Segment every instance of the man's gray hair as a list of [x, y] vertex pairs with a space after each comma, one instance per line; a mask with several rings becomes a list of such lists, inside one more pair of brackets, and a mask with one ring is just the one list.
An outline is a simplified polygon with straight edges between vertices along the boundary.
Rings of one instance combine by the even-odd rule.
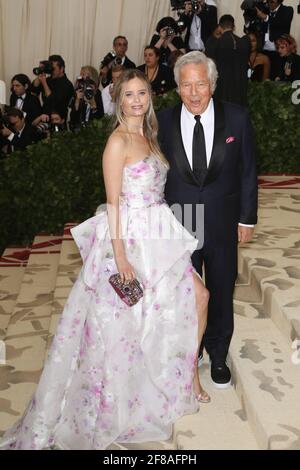
[[178, 86], [180, 81], [180, 72], [182, 67], [189, 64], [205, 64], [207, 68], [209, 81], [211, 86], [212, 94], [215, 91], [218, 77], [218, 72], [214, 61], [206, 56], [205, 54], [199, 51], [193, 51], [184, 55], [178, 59], [176, 63], [174, 68], [174, 72], [175, 80]]

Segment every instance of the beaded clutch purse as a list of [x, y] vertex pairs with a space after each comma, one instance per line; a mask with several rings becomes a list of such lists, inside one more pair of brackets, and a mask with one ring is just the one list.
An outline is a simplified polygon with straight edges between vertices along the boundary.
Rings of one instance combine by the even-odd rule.
[[135, 279], [127, 284], [122, 282], [119, 274], [114, 274], [109, 278], [109, 282], [112, 286], [123, 302], [124, 301], [130, 307], [135, 305], [143, 296], [143, 290], [139, 282]]

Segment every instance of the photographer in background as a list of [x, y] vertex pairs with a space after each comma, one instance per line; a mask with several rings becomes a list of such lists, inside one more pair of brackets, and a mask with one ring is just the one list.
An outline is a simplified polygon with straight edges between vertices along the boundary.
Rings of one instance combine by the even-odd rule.
[[64, 114], [61, 110], [57, 109], [53, 109], [49, 114], [44, 114], [40, 116], [35, 121], [34, 128], [35, 126], [36, 131], [40, 137], [42, 139], [46, 138], [50, 138], [52, 134], [59, 132], [67, 131], [66, 118], [65, 120]]
[[0, 131], [2, 138], [2, 148], [5, 154], [9, 154], [17, 150], [24, 151], [26, 147], [40, 140], [40, 138], [34, 127], [29, 124], [25, 122], [24, 114], [22, 110], [15, 108], [7, 108], [4, 118], [4, 123], [2, 117], [2, 123], [0, 123]]
[[146, 46], [144, 50], [144, 59], [145, 63], [137, 68], [143, 72], [146, 76], [151, 84], [152, 93], [158, 96], [164, 94], [172, 89], [176, 88], [176, 84], [171, 70], [169, 67], [159, 63], [160, 55], [159, 50], [154, 47]]
[[74, 94], [74, 89], [72, 84], [68, 79], [65, 73], [65, 63], [62, 57], [58, 55], [51, 55], [48, 61], [41, 62], [39, 67], [34, 69], [32, 72], [38, 76], [33, 83], [33, 92], [38, 96], [42, 93], [43, 107], [43, 114], [49, 114], [54, 107], [58, 107], [64, 113], [64, 117], [66, 117], [69, 103]]
[[39, 100], [36, 95], [31, 93], [31, 83], [29, 77], [23, 74], [17, 74], [12, 78], [11, 83], [11, 91], [12, 93], [10, 97], [10, 107], [14, 107], [23, 111], [25, 118], [26, 122], [30, 124], [39, 116], [42, 114], [42, 108]]
[[100, 65], [100, 77], [101, 83], [104, 88], [111, 83], [112, 77], [112, 67], [116, 65], [122, 65], [126, 69], [135, 69], [136, 65], [125, 55], [128, 49], [128, 41], [126, 37], [122, 36], [116, 36], [113, 42], [113, 51], [110, 52], [105, 56]]
[[81, 74], [78, 78], [75, 85], [75, 97], [71, 104], [71, 108], [70, 125], [71, 129], [78, 129], [85, 125], [92, 120], [103, 118], [104, 112], [101, 92], [98, 88], [98, 72], [91, 66], [85, 66], [81, 68]]
[[168, 66], [168, 60], [170, 55], [172, 51], [180, 50], [184, 53], [186, 52], [184, 46], [183, 40], [179, 34], [179, 28], [177, 22], [171, 17], [164, 17], [159, 21], [155, 30], [159, 33], [152, 36], [150, 47], [154, 47], [160, 51], [160, 64]]
[[185, 40], [184, 41], [185, 49], [189, 51], [195, 50], [204, 51], [207, 40], [212, 35], [216, 28], [218, 23], [217, 16], [217, 8], [215, 3], [210, 0], [190, 0], [184, 2], [185, 11], [180, 17], [179, 21], [184, 23], [186, 30]]
[[113, 100], [113, 97], [114, 85], [122, 73], [125, 69], [122, 65], [117, 65], [112, 67], [112, 83], [106, 87], [102, 90], [102, 99], [103, 103], [104, 113], [108, 115], [113, 115], [115, 112], [115, 104]]

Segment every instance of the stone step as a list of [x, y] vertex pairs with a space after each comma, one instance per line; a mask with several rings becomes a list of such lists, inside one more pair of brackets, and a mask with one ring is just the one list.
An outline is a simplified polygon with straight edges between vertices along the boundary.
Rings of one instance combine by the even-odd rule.
[[61, 238], [53, 236], [37, 236], [34, 241], [24, 274], [17, 301], [13, 312], [10, 318], [5, 339], [6, 357], [6, 365], [1, 365], [0, 386], [0, 414], [1, 430], [5, 430], [12, 425], [19, 413], [23, 412], [37, 384], [44, 363], [52, 305], [54, 289], [60, 252]]
[[212, 399], [209, 404], [201, 404], [197, 414], [184, 416], [175, 423], [173, 433], [173, 437], [169, 441], [161, 442], [153, 442], [137, 444], [118, 445], [114, 445], [109, 448], [113, 450], [181, 450], [259, 450], [256, 440], [251, 430], [244, 410], [242, 409], [238, 398], [233, 387], [226, 390], [217, 390], [213, 387], [210, 376], [210, 367], [206, 357], [200, 369], [201, 382], [203, 386], [209, 393]]
[[245, 304], [243, 311], [235, 315], [235, 332], [230, 346], [229, 359], [236, 391], [249, 422], [253, 433], [261, 449], [277, 450], [288, 449], [300, 449], [300, 352], [292, 349], [292, 345], [278, 329], [271, 319], [259, 317], [253, 319], [251, 306]]
[[0, 259], [0, 303], [1, 301], [0, 310], [0, 341], [3, 340], [6, 335], [7, 328], [10, 318], [15, 306], [19, 292], [23, 277], [30, 253], [30, 248], [11, 247], [6, 249]]
[[260, 190], [260, 199], [259, 222], [257, 226], [253, 242], [240, 249], [239, 273], [240, 273], [235, 294], [237, 309], [242, 308], [239, 302], [248, 301], [251, 307], [247, 314], [253, 318], [270, 317], [277, 327], [286, 337], [290, 342], [300, 337], [300, 268], [299, 264], [300, 254], [300, 217], [295, 217], [295, 213], [300, 211], [300, 189], [282, 190]]
[[69, 294], [72, 287], [82, 266], [81, 258], [76, 245], [69, 230], [76, 225], [71, 223], [65, 226], [62, 240], [61, 249], [55, 285], [51, 315], [51, 319], [49, 327], [49, 332], [47, 342], [47, 351], [51, 345], [53, 337], [55, 334], [60, 317]]
[[182, 450], [258, 450], [259, 446], [251, 429], [244, 410], [241, 406], [238, 398], [233, 387], [225, 390], [219, 390], [215, 389], [212, 383], [210, 375], [210, 366], [206, 358], [199, 370], [202, 386], [210, 394], [212, 401], [208, 404], [200, 404], [200, 408], [198, 414], [183, 417], [174, 425], [174, 437], [175, 449]]
[[[204, 387], [208, 390], [212, 397], [212, 402], [206, 405], [202, 403], [198, 414], [184, 417], [175, 424], [173, 438], [165, 442], [154, 442], [126, 445], [126, 447], [119, 445], [112, 445], [109, 449], [122, 449], [135, 450], [144, 449], [148, 450], [157, 449], [258, 449], [258, 445], [251, 431], [244, 412], [240, 408], [239, 400], [233, 388], [223, 392], [215, 391], [211, 384], [208, 361], [201, 368], [201, 379]], [[81, 267], [81, 259], [76, 246], [68, 230], [74, 225], [66, 226], [63, 238], [52, 311], [51, 324], [49, 330], [48, 346], [50, 346], [52, 338], [55, 333], [60, 316], [70, 291]], [[227, 433], [229, 425], [231, 432]]]

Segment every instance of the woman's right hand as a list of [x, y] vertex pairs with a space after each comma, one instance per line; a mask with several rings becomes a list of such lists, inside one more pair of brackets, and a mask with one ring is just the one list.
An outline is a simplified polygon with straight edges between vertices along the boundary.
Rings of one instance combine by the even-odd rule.
[[128, 261], [126, 257], [121, 257], [123, 258], [116, 259], [116, 263], [118, 271], [120, 275], [122, 282], [129, 282], [136, 278], [136, 275], [134, 269], [130, 263]]
[[161, 29], [159, 33], [160, 37], [162, 40], [166, 40], [167, 38], [167, 31], [168, 27], [165, 27]]

